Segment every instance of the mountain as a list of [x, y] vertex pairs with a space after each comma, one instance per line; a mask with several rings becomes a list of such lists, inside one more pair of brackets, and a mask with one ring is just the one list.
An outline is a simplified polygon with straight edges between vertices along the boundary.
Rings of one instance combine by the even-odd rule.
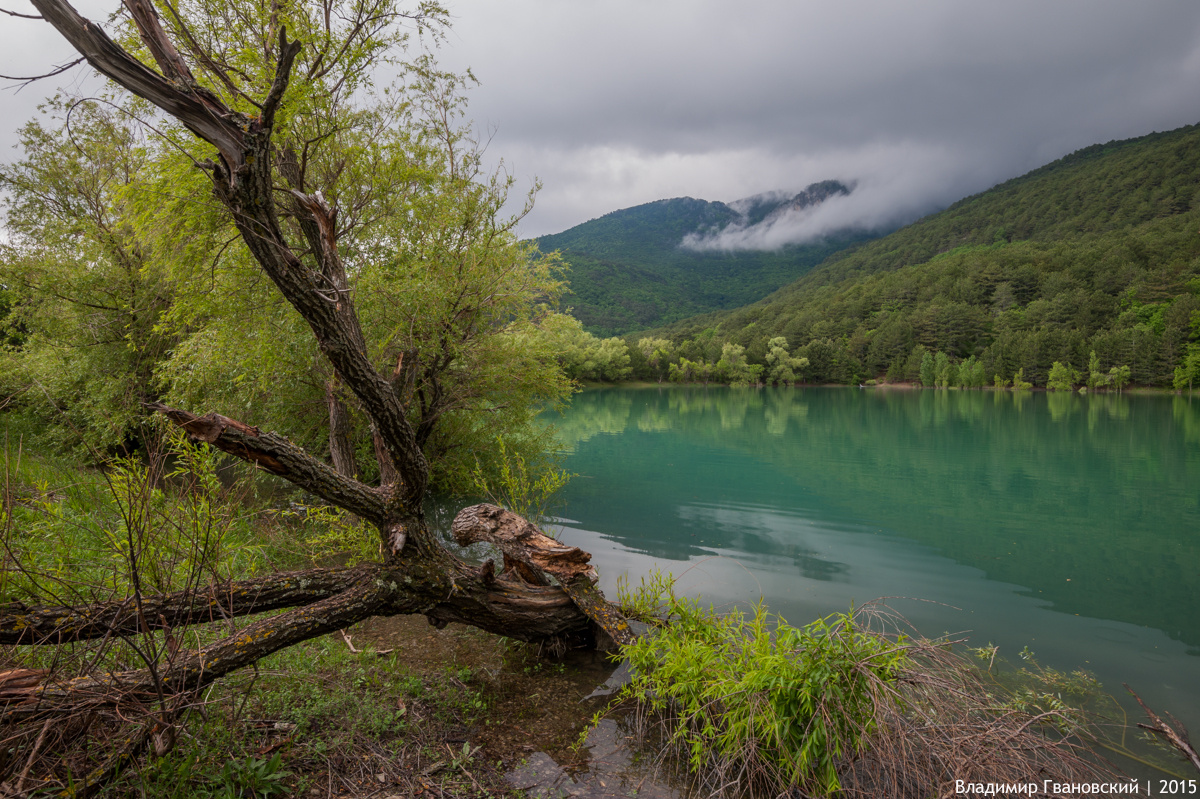
[[760, 195], [727, 204], [685, 197], [663, 200], [613, 212], [557, 234], [542, 237], [536, 241], [543, 253], [559, 249], [570, 267], [569, 276], [571, 293], [563, 302], [589, 331], [605, 337], [665, 324], [710, 310], [735, 308], [757, 300], [798, 277], [830, 255], [879, 234], [860, 230], [844, 230], [809, 244], [788, 246], [774, 251], [699, 249], [683, 245], [685, 241], [698, 242], [731, 228], [752, 226], [790, 209], [801, 210], [818, 205], [834, 196], [850, 194], [851, 188], [837, 181], [824, 181], [796, 195], [774, 194]]
[[1036, 384], [1044, 384], [1053, 361], [1085, 368], [1094, 350], [1104, 371], [1115, 365], [1130, 365], [1135, 383], [1171, 385], [1175, 369], [1193, 354], [1200, 368], [1200, 125], [1091, 146], [854, 249], [842, 251], [772, 295], [743, 308], [681, 321], [655, 332], [679, 340], [731, 341], [745, 345], [752, 360], [763, 358], [767, 337], [785, 335], [794, 351], [810, 357], [809, 381], [849, 382], [867, 378], [915, 379], [923, 350], [946, 353], [951, 363], [973, 357], [984, 364], [989, 383], [995, 373], [1007, 379], [1019, 369]]

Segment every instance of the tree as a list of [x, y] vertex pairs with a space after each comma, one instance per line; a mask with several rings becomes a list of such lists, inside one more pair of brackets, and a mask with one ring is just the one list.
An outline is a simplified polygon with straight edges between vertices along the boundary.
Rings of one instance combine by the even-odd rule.
[[[393, 24], [401, 18], [428, 30], [444, 13], [430, 3], [409, 14], [388, 1], [309, 7], [164, 5], [165, 20], [153, 5], [137, 0], [126, 3], [134, 31], [120, 45], [63, 0], [33, 0], [39, 13], [101, 73], [160, 110], [171, 133], [189, 132], [198, 149], [185, 155], [210, 186], [211, 201], [235, 231], [251, 262], [304, 321], [330, 373], [368, 421], [386, 468], [379, 486], [371, 486], [332, 468], [282, 436], [214, 412], [204, 416], [157, 401], [150, 407], [195, 439], [278, 476], [374, 526], [380, 539], [380, 561], [362, 566], [270, 575], [182, 594], [147, 596], [83, 606], [9, 604], [0, 609], [0, 642], [45, 645], [181, 627], [217, 602], [228, 619], [281, 610], [194, 650], [174, 648], [157, 662], [117, 674], [101, 671], [63, 682], [35, 674], [0, 685], [5, 722], [71, 713], [86, 698], [90, 709], [114, 707], [130, 696], [153, 697], [159, 714], [124, 742], [118, 756], [84, 781], [85, 787], [105, 778], [175, 719], [188, 698], [214, 681], [271, 653], [374, 615], [421, 613], [440, 626], [456, 620], [525, 641], [567, 636], [594, 642], [601, 631], [620, 643], [632, 640], [628, 626], [595, 588], [588, 554], [541, 537], [524, 519], [494, 506], [481, 505], [461, 510], [453, 526], [459, 543], [488, 540], [503, 548], [507, 570], [469, 565], [440, 543], [426, 522], [423, 506], [431, 476], [425, 448], [444, 419], [448, 383], [432, 379], [417, 391], [422, 369], [485, 368], [456, 349], [430, 364], [389, 337], [377, 342], [360, 312], [371, 300], [354, 289], [357, 269], [380, 252], [355, 248], [346, 233], [359, 223], [348, 184], [376, 188], [369, 171], [322, 149], [322, 137], [335, 135], [341, 121], [326, 114], [368, 91], [369, 68], [402, 39]], [[471, 318], [487, 294], [428, 298]], [[403, 236], [407, 229], [401, 216], [390, 235]], [[448, 340], [456, 333], [442, 324], [436, 335]]]
[[1130, 367], [1126, 365], [1114, 366], [1110, 368], [1109, 376], [1111, 383], [1118, 393], [1122, 392], [1123, 387], [1130, 382], [1131, 375], [1131, 371]]
[[715, 366], [715, 374], [722, 380], [734, 386], [746, 386], [757, 381], [763, 366], [749, 364], [745, 355], [745, 346], [728, 342], [723, 345], [721, 358]]
[[1174, 373], [1173, 386], [1177, 391], [1186, 388], [1191, 392], [1195, 382], [1200, 376], [1200, 344], [1189, 344], [1186, 350], [1183, 364], [1175, 369]]
[[935, 355], [933, 363], [934, 385], [940, 388], [948, 388], [956, 383], [957, 373], [957, 367], [950, 360], [948, 355], [945, 352], [939, 351]]
[[615, 382], [626, 379], [631, 372], [629, 349], [623, 339], [616, 337], [601, 339], [584, 330], [580, 321], [566, 314], [548, 314], [546, 323], [540, 328], [551, 348], [555, 351], [565, 373], [573, 380], [585, 380]]
[[656, 375], [658, 382], [662, 382], [667, 372], [667, 368], [674, 353], [674, 347], [671, 341], [667, 339], [643, 337], [639, 340], [637, 345], [650, 367]]
[[1111, 381], [1111, 375], [1106, 374], [1101, 371], [1100, 360], [1094, 351], [1091, 351], [1089, 357], [1088, 375], [1087, 386], [1090, 391], [1110, 385]]
[[[145, 402], [159, 398], [154, 370], [174, 341], [155, 327], [174, 296], [168, 272], [144, 251], [130, 222], [130, 190], [146, 181], [152, 166], [151, 147], [124, 115], [96, 102], [83, 102], [71, 108], [72, 126], [49, 130], [31, 121], [20, 131], [25, 158], [17, 164], [0, 167], [0, 184], [10, 193], [6, 223], [10, 241], [0, 246], [0, 283], [9, 286], [14, 310], [4, 325], [25, 331], [7, 352], [0, 351], [0, 366], [24, 404], [56, 422], [57, 439], [109, 451], [146, 434]], [[59, 115], [67, 113], [66, 102], [56, 98], [46, 110]]]
[[921, 385], [925, 387], [934, 387], [937, 376], [934, 357], [928, 350], [925, 350], [921, 357], [919, 373]]
[[767, 344], [768, 350], [766, 357], [768, 368], [767, 381], [776, 384], [785, 384], [797, 382], [796, 370], [804, 369], [808, 364], [808, 359], [801, 357], [794, 357], [789, 354], [787, 341], [786, 337], [781, 336], [770, 339]]
[[1078, 371], [1072, 368], [1069, 364], [1065, 364], [1055, 361], [1052, 365], [1048, 376], [1047, 385], [1047, 389], [1051, 391], [1069, 391], [1073, 390], [1073, 386], [1078, 380], [1079, 376]]

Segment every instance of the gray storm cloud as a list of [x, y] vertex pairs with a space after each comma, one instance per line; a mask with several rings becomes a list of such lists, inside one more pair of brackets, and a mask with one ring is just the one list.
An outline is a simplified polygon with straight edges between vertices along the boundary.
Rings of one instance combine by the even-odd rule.
[[[536, 207], [519, 227], [525, 237], [557, 232], [613, 210], [674, 196], [728, 200], [834, 178], [856, 183], [852, 196], [752, 231], [731, 232], [720, 245], [774, 247], [844, 226], [888, 226], [945, 205], [1092, 143], [1169, 129], [1200, 120], [1200, 4], [1192, 0], [1008, 0], [1003, 3], [966, 3], [961, 0], [845, 0], [747, 0], [735, 8], [717, 0], [611, 0], [601, 3], [560, 0], [447, 0], [456, 23], [437, 55], [448, 69], [471, 68], [483, 84], [471, 93], [469, 114], [488, 143], [487, 159], [517, 179], [518, 188], [543, 183]], [[0, 74], [38, 74], [69, 56], [69, 51], [44, 22], [13, 20], [0, 24]], [[9, 144], [49, 84], [0, 93], [0, 144]], [[116, 0], [89, 0], [82, 13], [101, 21], [120, 5]], [[8, 0], [13, 11], [30, 11], [27, 0]], [[74, 73], [56, 85], [80, 80]]]

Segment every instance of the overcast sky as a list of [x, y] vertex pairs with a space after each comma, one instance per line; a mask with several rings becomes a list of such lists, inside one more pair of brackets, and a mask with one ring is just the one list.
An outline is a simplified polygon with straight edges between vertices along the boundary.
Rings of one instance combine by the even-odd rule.
[[[772, 246], [845, 223], [876, 225], [912, 218], [1093, 143], [1200, 122], [1200, 3], [1195, 0], [840, 0], [744, 0], [739, 4], [703, 0], [447, 0], [456, 23], [439, 56], [446, 67], [471, 67], [483, 84], [472, 93], [471, 112], [482, 132], [493, 132], [488, 157], [503, 158], [522, 189], [539, 177], [545, 186], [521, 230], [526, 236], [555, 232], [616, 209], [676, 195], [728, 201], [770, 190], [798, 191], [814, 181], [836, 179], [855, 184], [854, 194], [758, 243]], [[0, 20], [0, 74], [42, 72], [69, 54], [43, 22]], [[0, 91], [4, 153], [44, 90]], [[80, 11], [99, 19], [117, 4], [91, 0]], [[26, 0], [0, 0], [2, 7], [27, 12]]]

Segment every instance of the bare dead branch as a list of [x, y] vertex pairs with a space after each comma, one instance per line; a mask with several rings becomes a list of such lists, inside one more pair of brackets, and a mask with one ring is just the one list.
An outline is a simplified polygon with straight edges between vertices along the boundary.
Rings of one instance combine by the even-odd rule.
[[43, 20], [44, 17], [37, 15], [32, 15], [11, 11], [6, 9], [0, 8], [0, 12], [13, 17], [37, 20]]
[[[27, 84], [39, 80], [55, 76], [63, 73], [83, 62], [85, 59], [81, 57], [65, 65], [59, 67], [50, 72], [40, 75], [29, 77], [0, 75], [0, 79], [19, 81]], [[26, 16], [24, 15], [18, 15], [14, 14], [14, 16]], [[41, 17], [31, 17], [37, 19]]]
[[229, 166], [236, 167], [242, 163], [243, 135], [237, 124], [239, 115], [234, 114], [209, 93], [195, 86], [182, 90], [131, 56], [111, 40], [98, 25], [84, 18], [65, 0], [31, 0], [44, 19], [54, 26], [59, 32], [97, 71], [176, 118], [198, 136], [216, 146]]
[[161, 21], [154, 6], [145, 0], [123, 0], [123, 4], [129, 12], [137, 27], [142, 41], [151, 52], [160, 69], [168, 79], [184, 85], [194, 84], [195, 80], [189, 68], [170, 39], [162, 28]]
[[[478, 542], [493, 543], [504, 553], [506, 563], [516, 562], [554, 577], [576, 606], [618, 644], [632, 643], [635, 637], [626, 619], [595, 588], [596, 571], [589, 562], [592, 555], [576, 547], [566, 546], [545, 535], [534, 525], [518, 515], [501, 507], [485, 503], [464, 508], [456, 516], [451, 528], [456, 540], [462, 547]], [[486, 572], [480, 572], [481, 580]]]
[[[358, 649], [353, 645], [351, 636], [343, 629], [339, 631], [350, 652], [356, 654], [363, 654], [363, 650]], [[385, 650], [378, 650], [373, 653], [380, 657], [395, 651], [393, 647]]]
[[[148, 669], [110, 673], [42, 683], [34, 687], [0, 685], [0, 723], [23, 718], [39, 718], [78, 712], [82, 709], [129, 703], [139, 705], [157, 700], [160, 692], [169, 696], [178, 696], [201, 689], [227, 674], [282, 649], [353, 624], [380, 612], [395, 612], [391, 595], [402, 593], [386, 582], [368, 577], [359, 580], [343, 593], [254, 623], [217, 642], [196, 651], [181, 654], [156, 676]], [[399, 607], [414, 610], [412, 597], [399, 596]]]
[[495, 505], [483, 503], [462, 509], [456, 516], [452, 525], [452, 532], [461, 547], [482, 541], [495, 544], [510, 558], [526, 563], [553, 576], [561, 583], [569, 582], [579, 575], [590, 575], [595, 573], [589, 562], [592, 555], [576, 547], [566, 546], [542, 533], [537, 527], [517, 514]]

